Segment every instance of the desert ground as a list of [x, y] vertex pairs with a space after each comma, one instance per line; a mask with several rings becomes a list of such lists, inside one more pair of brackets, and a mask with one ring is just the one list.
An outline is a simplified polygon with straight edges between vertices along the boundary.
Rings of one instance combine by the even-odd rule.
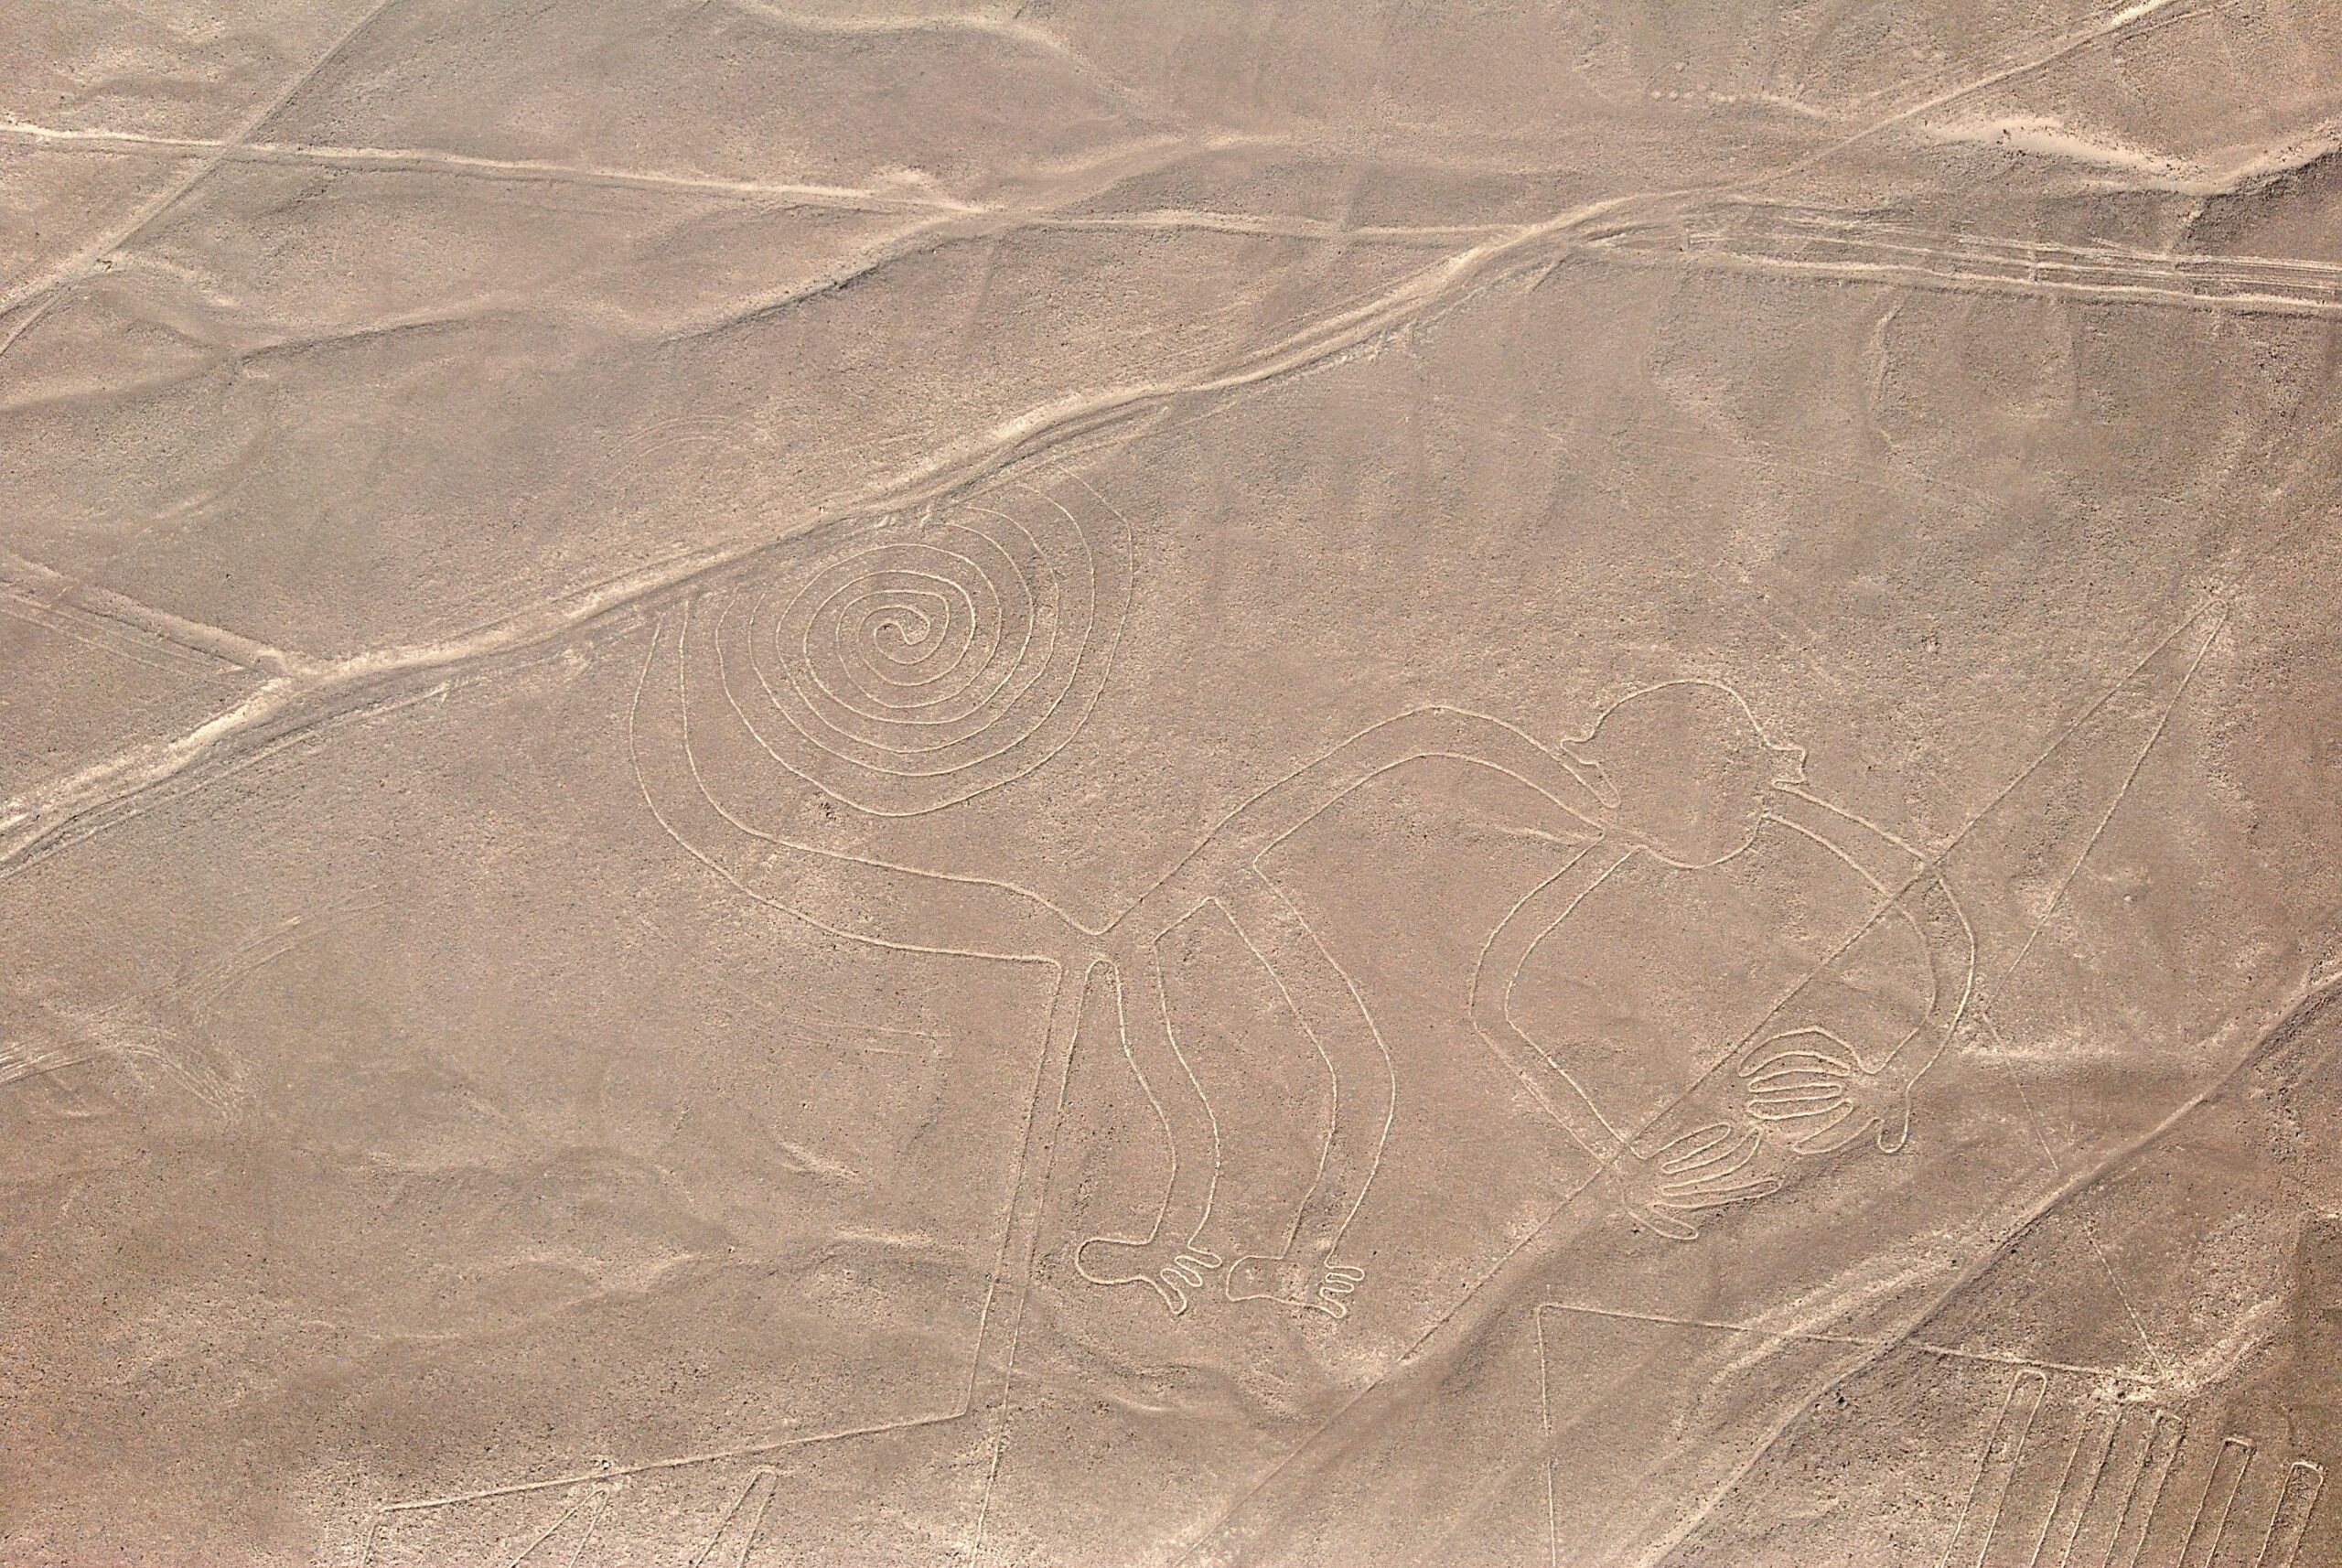
[[30, 0], [0, 11], [0, 1556], [4, 1568], [2335, 1568], [2342, 1554], [2342, 4], [2335, 0], [1033, 0], [927, 11], [854, 0]]

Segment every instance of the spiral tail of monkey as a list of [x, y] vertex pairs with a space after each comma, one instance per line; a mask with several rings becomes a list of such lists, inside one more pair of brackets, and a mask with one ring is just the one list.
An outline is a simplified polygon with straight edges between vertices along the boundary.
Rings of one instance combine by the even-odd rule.
[[1118, 651], [1133, 585], [1128, 523], [1080, 480], [1061, 479], [1043, 489], [1016, 485], [919, 516], [885, 518], [826, 537], [806, 554], [736, 586], [719, 627], [726, 693], [771, 759], [854, 810], [877, 818], [918, 815], [966, 800], [1031, 773], [1065, 747], [1102, 693]]

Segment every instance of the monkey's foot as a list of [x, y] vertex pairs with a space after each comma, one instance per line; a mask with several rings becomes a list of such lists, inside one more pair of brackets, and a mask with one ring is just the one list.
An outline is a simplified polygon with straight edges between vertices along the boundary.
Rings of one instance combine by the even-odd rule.
[[1363, 1282], [1363, 1269], [1332, 1262], [1327, 1253], [1297, 1250], [1283, 1255], [1252, 1255], [1238, 1258], [1227, 1273], [1225, 1289], [1231, 1302], [1264, 1298], [1338, 1319], [1348, 1315], [1348, 1298]]
[[1143, 1241], [1101, 1236], [1086, 1240], [1075, 1252], [1075, 1269], [1084, 1279], [1100, 1285], [1144, 1283], [1155, 1290], [1173, 1316], [1184, 1314], [1190, 1304], [1190, 1292], [1202, 1290], [1209, 1277], [1222, 1266], [1219, 1255], [1200, 1247], [1178, 1243], [1159, 1235]]

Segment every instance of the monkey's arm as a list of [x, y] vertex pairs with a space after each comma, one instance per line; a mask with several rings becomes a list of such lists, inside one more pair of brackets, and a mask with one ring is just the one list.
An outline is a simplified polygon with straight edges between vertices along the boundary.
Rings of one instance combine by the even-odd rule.
[[1545, 881], [1517, 905], [1483, 949], [1472, 977], [1468, 1005], [1474, 1032], [1512, 1069], [1536, 1101], [1595, 1160], [1607, 1164], [1620, 1154], [1624, 1140], [1577, 1082], [1520, 1029], [1510, 1015], [1509, 1003], [1514, 985], [1531, 951], [1589, 891], [1617, 868], [1632, 851], [1631, 847], [1598, 841], [1588, 843], [1566, 867]]
[[1432, 757], [1452, 757], [1510, 777], [1544, 800], [1550, 809], [1543, 825], [1558, 838], [1575, 839], [1599, 835], [1591, 824], [1602, 817], [1606, 804], [1585, 768], [1503, 721], [1453, 707], [1435, 705], [1414, 709], [1369, 727], [1253, 798], [1221, 823], [1220, 833], [1237, 835], [1262, 849], [1291, 833], [1352, 789], [1380, 774], [1412, 761]]
[[1814, 840], [1843, 860], [1890, 902], [1887, 912], [1905, 922], [1918, 938], [1929, 969], [1930, 997], [1920, 1022], [1892, 1048], [1876, 1070], [1909, 1085], [1931, 1067], [1950, 1041], [1971, 1001], [1975, 973], [1975, 942], [1972, 929], [1936, 865], [1873, 826], [1797, 789], [1783, 789], [1771, 803], [1770, 814], [1788, 827]]

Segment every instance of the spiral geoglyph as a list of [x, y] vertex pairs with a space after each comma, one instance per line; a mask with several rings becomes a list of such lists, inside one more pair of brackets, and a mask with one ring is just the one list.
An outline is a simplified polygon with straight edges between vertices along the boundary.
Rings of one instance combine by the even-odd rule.
[[1033, 770], [1061, 748], [1086, 718], [1105, 682], [1121, 638], [1131, 586], [1130, 542], [1123, 520], [1085, 486], [1070, 480], [1042, 489], [1003, 489], [930, 515], [879, 521], [732, 595], [717, 621], [725, 684], [734, 706], [773, 758], [854, 808], [877, 815], [910, 816], [968, 799]]

